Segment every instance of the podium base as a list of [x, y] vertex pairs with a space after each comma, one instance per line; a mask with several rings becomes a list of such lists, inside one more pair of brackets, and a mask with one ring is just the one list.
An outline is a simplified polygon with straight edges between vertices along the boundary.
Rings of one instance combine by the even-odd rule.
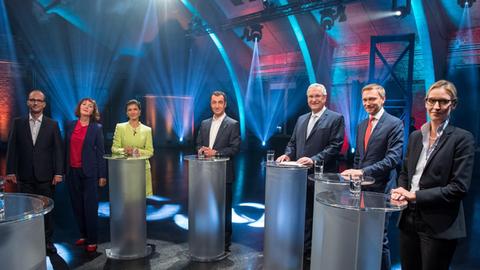
[[152, 246], [150, 245], [146, 245], [145, 250], [143, 253], [139, 254], [118, 254], [118, 252], [115, 252], [113, 248], [107, 249], [105, 250], [106, 254], [106, 257], [110, 259], [121, 260], [132, 260], [142, 258], [149, 256], [152, 252]]
[[230, 255], [230, 252], [225, 252], [215, 257], [205, 258], [197, 257], [193, 255], [192, 255], [188, 252], [187, 251], [187, 255], [191, 261], [200, 262], [207, 262], [220, 261], [226, 258]]

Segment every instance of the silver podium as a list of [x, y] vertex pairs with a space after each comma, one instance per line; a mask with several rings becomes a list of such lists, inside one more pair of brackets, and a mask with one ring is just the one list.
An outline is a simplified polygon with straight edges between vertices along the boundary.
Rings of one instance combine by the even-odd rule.
[[221, 260], [229, 255], [225, 251], [225, 199], [226, 167], [229, 157], [211, 158], [197, 158], [197, 156], [191, 155], [183, 158], [188, 161], [188, 232], [189, 254], [191, 260], [204, 262]]
[[382, 244], [384, 231], [385, 213], [388, 212], [400, 211], [406, 207], [406, 203], [397, 204], [390, 201], [390, 196], [382, 193], [368, 192], [361, 192], [359, 196], [352, 196], [348, 190], [346, 191], [325, 191], [318, 193], [315, 197], [317, 202], [319, 202], [319, 217], [313, 221], [318, 223], [316, 227], [319, 231], [317, 231], [318, 250], [312, 256], [311, 269], [333, 270], [342, 269], [362, 270], [381, 269], [381, 262]]
[[308, 168], [303, 166], [288, 166], [275, 163], [267, 163], [266, 167], [265, 208], [264, 252], [264, 269], [270, 270], [295, 269], [302, 269], [303, 261], [304, 235], [306, 196], [307, 174]]
[[146, 243], [147, 238], [146, 233], [146, 192], [145, 161], [150, 157], [128, 157], [112, 155], [107, 155], [103, 157], [108, 160], [109, 182], [110, 214], [110, 228], [111, 248], [106, 250], [106, 257], [113, 259], [128, 260], [146, 257], [151, 254], [152, 250]]
[[44, 220], [44, 215], [51, 211], [54, 205], [52, 200], [46, 197], [37, 195], [14, 193], [4, 193], [3, 199], [4, 201], [4, 210], [0, 215], [0, 257], [1, 269], [46, 269], [46, 254], [45, 243]]
[[[307, 176], [309, 181], [314, 181], [314, 194], [326, 191], [339, 191], [341, 192], [349, 190], [349, 178], [343, 176], [337, 173], [324, 173], [318, 176], [312, 175]], [[323, 217], [322, 216], [319, 211], [320, 207], [320, 203], [315, 200], [314, 203], [312, 232], [312, 237], [311, 260], [310, 269], [318, 269], [319, 266], [321, 266], [320, 258], [321, 246], [320, 247], [321, 231], [319, 219]], [[366, 176], [364, 180], [363, 185], [368, 185], [374, 183], [374, 178]]]

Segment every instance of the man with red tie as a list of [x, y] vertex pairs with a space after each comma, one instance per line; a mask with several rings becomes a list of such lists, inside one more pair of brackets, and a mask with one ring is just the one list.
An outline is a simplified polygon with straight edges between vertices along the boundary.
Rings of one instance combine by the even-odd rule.
[[[386, 99], [385, 89], [380, 84], [369, 84], [362, 88], [362, 100], [363, 106], [369, 117], [361, 122], [357, 128], [356, 149], [354, 159], [354, 169], [350, 169], [342, 172], [342, 175], [363, 175], [375, 178], [375, 183], [364, 188], [364, 190], [384, 193], [388, 193], [395, 184], [396, 174], [396, 168], [401, 163], [403, 144], [403, 135], [404, 129], [402, 121], [386, 112], [383, 107]], [[382, 253], [382, 270], [391, 268], [389, 246], [387, 234], [389, 215], [387, 214], [385, 221], [385, 229]]]

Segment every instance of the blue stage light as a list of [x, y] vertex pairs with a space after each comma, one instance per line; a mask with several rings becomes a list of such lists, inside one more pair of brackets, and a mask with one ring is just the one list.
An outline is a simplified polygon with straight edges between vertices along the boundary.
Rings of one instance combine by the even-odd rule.
[[180, 137], [179, 140], [181, 142], [183, 142], [183, 137]]
[[[295, 16], [296, 15], [291, 15], [287, 17], [289, 21], [298, 43], [303, 57], [309, 80], [310, 83], [315, 83], [316, 81], [315, 70], [314, 70], [311, 58], [306, 41], [305, 40], [302, 30]], [[279, 0], [280, 5], [287, 5], [289, 1], [287, 0]]]
[[[238, 109], [240, 127], [240, 131], [242, 140], [244, 140], [246, 136], [245, 111], [245, 109], [243, 101], [243, 97], [239, 81], [229, 57], [222, 43], [218, 37], [215, 33], [210, 33], [209, 36], [215, 45], [223, 60], [225, 64], [232, 82], [236, 98]], [[191, 12], [194, 17], [198, 18], [203, 21], [206, 22], [199, 12], [192, 3], [188, 0], [181, 0], [185, 7]]]
[[[288, 94], [289, 89], [284, 88], [291, 82], [278, 82], [267, 85], [262, 75], [260, 60], [260, 51], [258, 42], [254, 42], [252, 59], [247, 86], [247, 90], [245, 96], [245, 105], [250, 109], [246, 111], [247, 123], [250, 129], [259, 140], [264, 147], [267, 141], [278, 131], [277, 127], [283, 123], [299, 109], [301, 101], [305, 101], [305, 95], [297, 95], [293, 97]], [[286, 76], [284, 80], [292, 80]]]
[[188, 217], [182, 214], [176, 214], [173, 219], [174, 219], [175, 224], [179, 227], [185, 230], [188, 230]]
[[[177, 214], [181, 207], [177, 204], [171, 204], [157, 205], [147, 204], [146, 211], [146, 221], [156, 221], [166, 219], [172, 217]], [[99, 202], [98, 213], [98, 217], [109, 218], [110, 216], [110, 207], [109, 202]], [[163, 201], [163, 198], [161, 197], [156, 198], [154, 195], [153, 198], [149, 196], [149, 200], [156, 200]]]

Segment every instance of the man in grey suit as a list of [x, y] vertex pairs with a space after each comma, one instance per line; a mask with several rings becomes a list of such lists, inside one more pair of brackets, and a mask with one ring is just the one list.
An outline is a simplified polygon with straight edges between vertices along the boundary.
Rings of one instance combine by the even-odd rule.
[[232, 231], [231, 213], [232, 203], [232, 184], [235, 178], [233, 166], [234, 164], [234, 156], [239, 152], [240, 146], [240, 130], [238, 121], [231, 118], [226, 115], [225, 110], [227, 105], [225, 93], [220, 91], [214, 91], [211, 96], [210, 106], [214, 115], [210, 118], [202, 121], [200, 129], [198, 133], [196, 142], [198, 154], [203, 154], [208, 157], [217, 156], [229, 157], [229, 161], [227, 162], [226, 177], [225, 227], [225, 251], [229, 252], [231, 243]]
[[[341, 175], [364, 175], [373, 177], [375, 180], [374, 184], [364, 187], [364, 190], [384, 193], [388, 193], [395, 184], [395, 180], [397, 175], [396, 170], [401, 161], [402, 155], [404, 129], [402, 121], [386, 112], [383, 107], [385, 102], [386, 96], [385, 90], [381, 85], [375, 84], [369, 84], [362, 88], [362, 100], [364, 108], [370, 117], [361, 122], [357, 127], [356, 150], [354, 158], [354, 169], [345, 170]], [[385, 224], [383, 245], [382, 252], [382, 269], [391, 269], [389, 244], [387, 233], [388, 221], [390, 216], [388, 213], [385, 218]]]
[[[297, 163], [310, 166], [316, 161], [324, 160], [324, 172], [338, 172], [338, 164], [337, 160], [344, 140], [344, 120], [343, 116], [326, 108], [327, 91], [322, 84], [314, 83], [309, 86], [307, 90], [307, 99], [311, 112], [305, 114], [299, 117], [296, 124], [291, 138], [287, 145], [284, 154], [277, 158], [277, 162], [296, 160]], [[313, 219], [314, 183], [308, 180], [307, 187], [305, 230], [304, 259], [309, 260], [311, 249], [312, 227]]]

